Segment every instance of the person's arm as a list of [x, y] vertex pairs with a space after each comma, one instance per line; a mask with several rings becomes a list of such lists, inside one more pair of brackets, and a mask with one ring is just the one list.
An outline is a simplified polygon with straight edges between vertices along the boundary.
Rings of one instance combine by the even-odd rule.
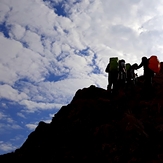
[[143, 62], [141, 62], [140, 65], [138, 65], [136, 69], [138, 69], [142, 67], [143, 66]]
[[109, 70], [109, 65], [111, 64], [108, 64], [105, 70], [105, 72], [107, 72], [108, 74]]

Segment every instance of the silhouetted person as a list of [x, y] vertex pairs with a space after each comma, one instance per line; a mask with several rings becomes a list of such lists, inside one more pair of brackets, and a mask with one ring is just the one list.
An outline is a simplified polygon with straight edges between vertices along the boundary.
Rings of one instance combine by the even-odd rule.
[[126, 83], [127, 74], [126, 69], [125, 61], [126, 60], [123, 59], [119, 60], [119, 64], [118, 79], [118, 87], [120, 88], [124, 88]]
[[142, 61], [138, 67], [136, 68], [138, 69], [142, 67], [144, 68], [144, 75], [143, 73], [144, 79], [144, 92], [146, 96], [150, 96], [151, 95], [152, 87], [152, 79], [154, 76], [154, 72], [148, 67], [149, 61], [150, 60], [146, 57], [142, 57]]
[[113, 88], [115, 91], [117, 83], [118, 71], [114, 70], [116, 71], [111, 71], [110, 68], [110, 64], [109, 62], [105, 70], [105, 72], [109, 73], [108, 74], [108, 83], [107, 90], [111, 91]]
[[154, 73], [148, 66], [149, 62], [149, 58], [148, 60], [147, 57], [142, 57], [142, 62], [140, 64], [137, 68], [138, 69], [142, 67], [144, 68], [144, 81], [145, 79], [144, 83], [145, 85], [150, 86], [152, 85], [152, 79], [154, 75]]
[[137, 79], [137, 74], [135, 72], [136, 68], [137, 70], [138, 64], [136, 64], [136, 63], [132, 65], [128, 63], [126, 67], [127, 73], [127, 81], [126, 85], [125, 89], [126, 87], [125, 91], [129, 91], [130, 93], [130, 95], [135, 95], [136, 87], [135, 86]]
[[131, 65], [127, 71], [127, 85], [134, 84], [136, 83], [137, 75], [135, 73], [136, 68], [137, 70], [138, 64], [136, 63], [132, 65]]

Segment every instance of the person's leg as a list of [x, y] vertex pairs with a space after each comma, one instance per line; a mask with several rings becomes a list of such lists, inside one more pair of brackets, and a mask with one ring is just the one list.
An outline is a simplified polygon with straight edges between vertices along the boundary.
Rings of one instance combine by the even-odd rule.
[[113, 77], [113, 91], [115, 94], [118, 90], [118, 72], [114, 72]]
[[145, 78], [145, 83], [144, 81], [145, 87], [147, 87], [147, 90], [149, 88], [150, 89], [152, 85], [153, 72], [149, 69], [144, 76]]
[[145, 75], [144, 89], [144, 94], [147, 99], [151, 98], [153, 96], [153, 92], [152, 79], [153, 77], [151, 72], [149, 71], [150, 72]]
[[110, 72], [108, 75], [108, 83], [107, 90], [111, 90], [111, 88], [113, 84], [113, 74]]
[[120, 89], [124, 90], [126, 85], [126, 74], [123, 72], [121, 72], [121, 78], [119, 82], [119, 85]]

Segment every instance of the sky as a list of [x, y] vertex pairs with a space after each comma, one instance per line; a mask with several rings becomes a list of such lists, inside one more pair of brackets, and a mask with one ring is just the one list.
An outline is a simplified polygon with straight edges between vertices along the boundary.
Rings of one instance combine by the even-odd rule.
[[[160, 61], [163, 61], [163, 0], [146, 0], [64, 0], [0, 0], [0, 154], [11, 152], [18, 148], [23, 144], [27, 137], [37, 126], [40, 121], [50, 123], [53, 117], [61, 107], [70, 103], [77, 90], [85, 88], [91, 85], [106, 89], [107, 87], [107, 80], [108, 74], [104, 71], [107, 65], [110, 57], [117, 57], [120, 59], [125, 59], [126, 63], [140, 63], [143, 56], [149, 57], [156, 54]], [[137, 70], [138, 76], [143, 73], [142, 68]]]

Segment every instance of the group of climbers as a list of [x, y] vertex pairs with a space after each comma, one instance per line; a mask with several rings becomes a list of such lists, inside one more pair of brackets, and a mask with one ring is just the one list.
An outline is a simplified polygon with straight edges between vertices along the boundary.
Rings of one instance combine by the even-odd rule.
[[110, 90], [115, 90], [115, 91], [122, 88], [127, 88], [128, 86], [136, 84], [137, 76], [137, 75], [135, 72], [135, 70], [137, 70], [141, 68], [142, 66], [144, 69], [144, 86], [147, 90], [148, 89], [152, 86], [152, 79], [155, 73], [158, 73], [160, 69], [160, 63], [157, 57], [158, 56], [151, 56], [150, 58], [144, 57], [142, 57], [142, 60], [140, 64], [135, 63], [131, 65], [130, 63], [126, 63], [124, 59], [119, 60], [118, 57], [113, 57], [109, 59], [109, 62], [105, 70], [108, 74], [108, 83], [107, 90], [112, 91]]

